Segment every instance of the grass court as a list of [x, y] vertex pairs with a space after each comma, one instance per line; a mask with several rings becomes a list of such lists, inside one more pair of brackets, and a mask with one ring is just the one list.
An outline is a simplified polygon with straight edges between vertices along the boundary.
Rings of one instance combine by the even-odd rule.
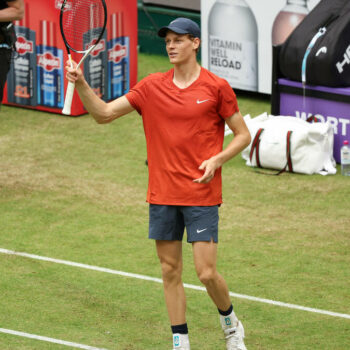
[[[125, 350], [165, 350], [171, 348], [171, 334], [161, 284], [155, 281], [121, 275], [5, 253], [9, 250], [156, 278], [161, 277], [153, 241], [148, 240], [148, 206], [145, 201], [147, 185], [146, 151], [141, 118], [136, 112], [107, 125], [97, 125], [89, 115], [73, 118], [2, 105], [0, 116], [0, 247], [0, 350], [58, 350], [78, 347], [7, 333], [3, 330], [11, 330], [88, 346], [92, 349]], [[234, 307], [246, 330], [246, 345], [249, 350], [350, 350], [350, 218], [349, 211], [350, 185], [349, 178], [340, 176], [340, 168], [335, 176], [284, 174], [278, 177], [262, 175], [247, 167], [241, 157], [237, 157], [223, 166], [223, 191], [224, 203], [220, 209], [219, 251], [218, 268], [228, 283], [230, 292], [345, 314], [341, 317], [283, 307], [257, 301], [232, 297]], [[186, 288], [191, 350], [219, 350], [225, 348], [217, 311], [204, 291]], [[237, 92], [241, 113], [255, 116], [271, 109], [266, 97]], [[139, 79], [155, 71], [164, 71], [170, 68], [167, 58], [139, 54]], [[200, 286], [194, 269], [191, 246], [184, 242], [184, 283]]]

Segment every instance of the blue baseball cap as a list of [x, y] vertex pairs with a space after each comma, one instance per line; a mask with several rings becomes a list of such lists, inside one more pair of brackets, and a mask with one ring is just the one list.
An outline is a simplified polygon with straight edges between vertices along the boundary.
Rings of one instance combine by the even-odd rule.
[[201, 34], [200, 28], [199, 27], [197, 23], [187, 18], [179, 17], [174, 20], [167, 26], [160, 28], [157, 35], [164, 38], [166, 35], [168, 30], [172, 31], [178, 34], [189, 34], [195, 37], [196, 37], [200, 38]]

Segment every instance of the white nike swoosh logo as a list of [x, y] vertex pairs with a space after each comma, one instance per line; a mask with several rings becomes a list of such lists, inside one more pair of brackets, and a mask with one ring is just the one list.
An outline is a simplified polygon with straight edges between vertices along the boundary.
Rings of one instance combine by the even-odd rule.
[[204, 100], [200, 101], [201, 100], [197, 99], [197, 104], [199, 104], [209, 101], [209, 99]]
[[327, 52], [327, 47], [323, 46], [325, 47], [322, 47], [317, 51], [316, 56], [317, 57], [322, 53], [326, 54]]
[[200, 233], [208, 229], [206, 227], [205, 229], [199, 230], [197, 228], [197, 233]]

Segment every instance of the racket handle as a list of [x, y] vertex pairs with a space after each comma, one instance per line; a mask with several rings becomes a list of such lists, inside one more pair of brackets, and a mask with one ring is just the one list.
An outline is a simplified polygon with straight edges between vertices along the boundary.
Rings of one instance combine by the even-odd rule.
[[63, 111], [62, 109], [62, 114], [67, 115], [71, 115], [71, 108], [73, 96], [74, 94], [75, 84], [71, 82], [68, 82], [65, 99], [64, 106]]

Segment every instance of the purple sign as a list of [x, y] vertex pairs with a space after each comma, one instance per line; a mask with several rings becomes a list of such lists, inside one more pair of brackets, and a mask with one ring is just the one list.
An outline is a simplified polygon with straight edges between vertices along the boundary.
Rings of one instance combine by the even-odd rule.
[[[350, 141], [350, 88], [329, 88], [318, 86], [310, 86], [306, 85], [306, 89], [305, 96], [300, 94], [299, 90], [297, 95], [295, 91], [303, 88], [301, 83], [296, 82], [285, 79], [279, 79], [280, 99], [280, 115], [294, 116], [305, 120], [313, 114], [323, 122], [330, 122], [334, 130], [334, 158], [340, 164], [340, 150], [344, 140]], [[336, 101], [333, 98], [327, 99], [327, 95], [337, 95]], [[312, 90], [312, 96], [310, 96], [310, 90]], [[342, 100], [341, 96], [345, 97]], [[288, 90], [290, 87], [290, 93]]]

